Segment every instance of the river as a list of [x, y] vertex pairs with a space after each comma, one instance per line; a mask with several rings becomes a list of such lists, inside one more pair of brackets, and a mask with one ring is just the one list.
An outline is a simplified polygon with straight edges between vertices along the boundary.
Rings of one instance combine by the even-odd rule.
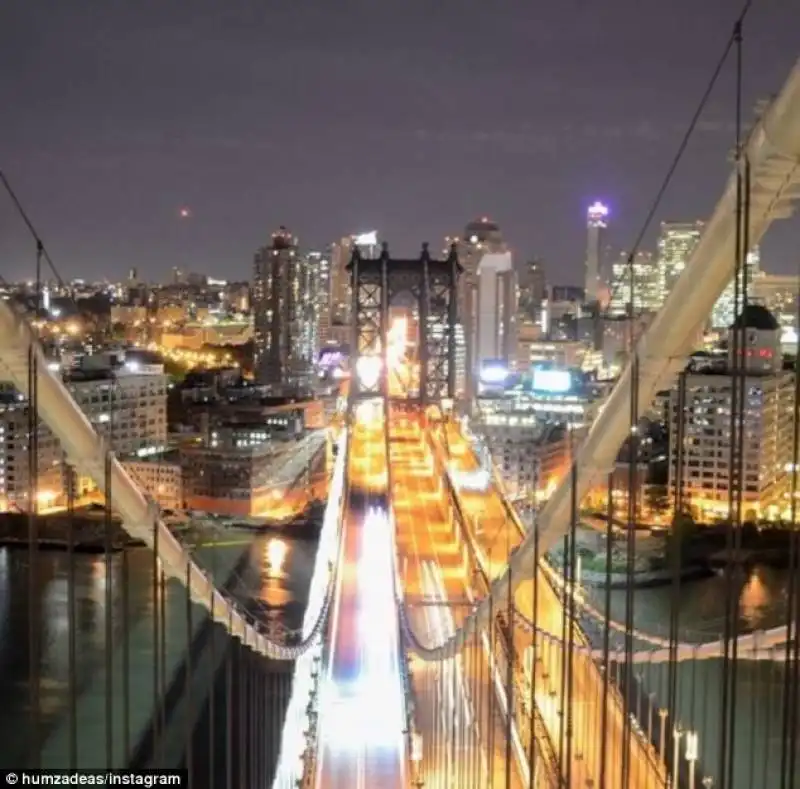
[[[107, 598], [107, 567], [104, 555], [75, 554], [73, 569], [65, 552], [39, 551], [35, 584], [30, 581], [28, 550], [0, 548], [0, 754], [0, 768], [17, 768], [26, 762], [25, 753], [35, 730], [30, 713], [31, 621], [39, 621], [35, 634], [39, 683], [39, 742], [45, 742], [66, 718], [70, 709], [70, 676], [74, 668], [74, 685], [79, 694], [89, 686], [97, 669], [105, 662], [107, 610], [110, 599], [113, 637], [117, 642], [127, 619], [129, 632], [152, 615], [159, 592], [153, 581], [153, 559], [149, 549], [134, 549], [127, 552], [128, 595], [122, 595], [123, 557], [118, 553], [111, 558], [112, 591]], [[248, 609], [261, 609], [262, 615], [292, 629], [301, 625], [317, 542], [241, 534], [232, 536], [212, 549], [206, 548], [205, 564], [230, 563], [250, 548], [249, 559], [242, 569], [236, 595]], [[185, 611], [185, 594], [176, 581], [167, 585], [164, 603], [169, 638], [180, 629], [179, 622]], [[70, 646], [70, 575], [74, 578], [75, 651]], [[132, 696], [146, 692], [131, 688]]]
[[[782, 662], [758, 661], [740, 661], [737, 670], [735, 701], [735, 731], [733, 771], [729, 785], [732, 789], [781, 788], [782, 707], [786, 686]], [[723, 672], [722, 659], [701, 661], [686, 661], [679, 664], [677, 681], [680, 728], [698, 733], [699, 764], [704, 774], [714, 778], [720, 775], [722, 684]], [[683, 639], [694, 642], [719, 640], [722, 636], [728, 582], [721, 575], [705, 579], [682, 583], [679, 599], [679, 625]], [[741, 582], [739, 623], [740, 633], [785, 625], [788, 571], [757, 565]], [[671, 587], [637, 588], [634, 593], [634, 620], [636, 628], [661, 636], [668, 636], [672, 596]], [[644, 665], [636, 670], [642, 675], [643, 694], [654, 693], [659, 701], [667, 698], [667, 666]], [[611, 615], [618, 622], [625, 622], [625, 590], [613, 590], [611, 594]], [[585, 590], [599, 609], [604, 611], [604, 590]]]

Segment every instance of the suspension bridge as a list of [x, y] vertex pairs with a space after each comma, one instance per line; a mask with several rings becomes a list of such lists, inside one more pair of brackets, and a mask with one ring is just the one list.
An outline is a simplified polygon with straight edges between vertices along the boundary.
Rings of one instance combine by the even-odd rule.
[[[445, 405], [454, 399], [457, 259], [433, 260], [425, 248], [418, 260], [352, 258], [357, 371], [374, 370], [353, 380], [348, 421], [338, 435], [327, 506], [302, 630], [277, 636], [165, 525], [155, 504], [140, 490], [47, 364], [32, 327], [6, 302], [0, 302], [0, 378], [13, 384], [58, 439], [73, 469], [94, 479], [131, 535], [152, 550], [161, 582], [185, 588], [187, 621], [202, 616], [208, 624], [202, 645], [187, 632], [181, 669], [170, 677], [163, 662], [168, 636], [155, 627], [155, 707], [146, 759], [140, 740], [135, 742], [121, 684], [133, 693], [130, 645], [123, 634], [109, 644], [126, 653], [94, 717], [104, 720], [105, 748], [77, 748], [79, 688], [70, 686], [72, 717], [68, 766], [186, 765], [199, 785], [306, 787], [616, 787], [712, 786], [717, 765], [700, 759], [696, 731], [685, 730], [674, 701], [643, 691], [632, 665], [719, 659], [729, 654], [731, 638], [705, 643], [663, 638], [613, 621], [582, 597], [573, 582], [546, 563], [545, 555], [576, 521], [577, 502], [613, 469], [619, 448], [631, 432], [631, 403], [641, 413], [684, 367], [699, 331], [717, 298], [734, 276], [742, 171], [746, 169], [749, 197], [747, 238], [756, 245], [775, 219], [788, 216], [800, 193], [800, 63], [744, 141], [743, 152], [693, 255], [658, 316], [639, 339], [636, 349], [561, 483], [528, 527], [521, 521], [495, 474], [480, 492], [459, 483], [482, 463]], [[421, 325], [446, 327], [420, 346], [415, 398], [408, 400], [390, 378], [388, 307], [401, 291], [416, 299]], [[788, 626], [736, 637], [736, 661], [784, 661], [787, 677], [797, 677], [797, 633]], [[797, 750], [797, 705], [783, 709], [786, 749]], [[31, 766], [41, 765], [48, 732], [41, 725], [29, 757]], [[603, 626], [606, 641], [600, 649], [584, 628], [589, 620]], [[37, 716], [44, 689], [32, 683], [29, 712]], [[616, 632], [626, 637], [625, 651], [611, 642]], [[186, 695], [201, 679], [206, 689]], [[191, 698], [193, 714], [179, 708]], [[203, 663], [209, 649], [218, 659]]]

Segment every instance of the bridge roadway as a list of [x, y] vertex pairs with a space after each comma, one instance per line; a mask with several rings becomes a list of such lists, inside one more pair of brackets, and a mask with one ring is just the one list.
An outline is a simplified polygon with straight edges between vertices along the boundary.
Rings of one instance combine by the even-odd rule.
[[383, 435], [368, 421], [356, 421], [351, 432], [348, 463], [349, 488], [344, 517], [337, 583], [329, 631], [330, 649], [320, 702], [317, 779], [316, 789], [406, 789], [405, 703], [403, 681], [399, 658], [399, 626], [394, 597], [391, 525], [386, 511], [387, 481]]
[[[557, 753], [563, 753], [560, 763], [565, 765], [570, 754], [572, 787], [585, 787], [599, 780], [602, 748], [601, 744], [603, 676], [597, 665], [584, 655], [576, 653], [573, 657], [572, 746], [567, 745], [567, 711], [561, 701], [565, 668], [563, 651], [553, 644], [539, 649], [539, 660], [535, 661], [535, 699]], [[472, 537], [485, 572], [493, 579], [499, 578], [507, 565], [508, 554], [521, 542], [522, 536], [513, 521], [507, 515], [501, 493], [493, 484], [484, 492], [459, 492], [458, 497], [462, 510], [472, 527]], [[629, 782], [624, 782], [621, 770], [624, 742], [624, 715], [621, 699], [615, 695], [608, 707], [605, 789], [659, 789], [664, 786], [664, 771], [653, 748], [634, 732], [631, 736]], [[515, 595], [515, 607], [523, 616], [538, 623], [539, 627], [556, 635], [566, 634], [562, 604], [539, 569], [537, 610], [538, 616], [534, 617], [534, 582], [528, 582], [520, 586]], [[477, 471], [479, 465], [471, 444], [451, 422], [432, 435], [441, 457], [448, 458], [451, 467], [463, 472]], [[521, 656], [531, 645], [530, 636], [516, 630], [516, 653]], [[576, 645], [586, 645], [583, 635], [577, 628], [574, 635]]]
[[[412, 607], [409, 616], [415, 632], [423, 642], [438, 643], [460, 625], [469, 609], [467, 594], [469, 570], [449, 516], [445, 488], [435, 474], [432, 452], [417, 422], [409, 419], [393, 419], [391, 423], [390, 446], [392, 497], [402, 578], [406, 600]], [[423, 757], [420, 776], [431, 789], [448, 786], [529, 787], [527, 772], [523, 783], [517, 758], [506, 764], [506, 730], [496, 702], [497, 676], [482, 645], [477, 650], [473, 644], [467, 649], [471, 654], [437, 664], [415, 659], [412, 664], [417, 728], [423, 735]], [[414, 601], [442, 600], [442, 605], [413, 606]], [[521, 755], [523, 771], [527, 765], [524, 754], [515, 750], [515, 757]], [[512, 782], [506, 783], [506, 770]], [[439, 693], [431, 692], [436, 684]]]

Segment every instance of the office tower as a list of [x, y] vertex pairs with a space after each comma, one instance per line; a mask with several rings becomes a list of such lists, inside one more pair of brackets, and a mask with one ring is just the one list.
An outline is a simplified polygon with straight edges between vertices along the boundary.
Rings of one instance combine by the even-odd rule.
[[658, 244], [658, 264], [661, 283], [661, 292], [660, 299], [662, 303], [666, 298], [686, 265], [700, 238], [703, 227], [703, 222], [698, 220], [694, 222], [662, 222]]
[[502, 253], [485, 253], [478, 264], [477, 277], [474, 342], [474, 371], [479, 373], [487, 361], [501, 360], [512, 368], [516, 361], [516, 334], [517, 294], [516, 275], [513, 266], [511, 253], [507, 251]]
[[629, 265], [627, 253], [622, 253], [617, 262], [612, 265], [611, 298], [609, 306], [609, 313], [614, 316], [639, 315], [643, 313], [657, 311], [661, 305], [661, 282], [659, 266], [650, 252], [638, 252], [635, 256], [633, 262]]
[[[710, 316], [710, 325], [712, 329], [721, 330], [727, 330], [736, 318], [737, 311], [735, 302], [736, 288], [734, 277], [716, 301]], [[754, 292], [753, 283], [760, 273], [760, 247], [754, 247], [748, 254], [746, 258], [746, 279], [748, 295]], [[739, 281], [739, 310], [743, 302], [742, 290], [745, 279], [742, 271]]]
[[546, 298], [546, 281], [544, 265], [541, 260], [533, 259], [520, 264], [517, 271], [519, 311], [522, 318], [535, 322], [540, 320], [542, 304]]
[[763, 273], [754, 279], [753, 286], [750, 290], [749, 297], [752, 301], [763, 305], [773, 313], [783, 330], [782, 343], [792, 345], [797, 344], [797, 334], [800, 329], [798, 325], [798, 295], [800, 291], [800, 276], [795, 274], [789, 275], [776, 275]]
[[[742, 445], [742, 480], [729, 468], [731, 453], [731, 384], [730, 369], [686, 373], [685, 409], [680, 407], [677, 386], [673, 387], [670, 398], [670, 458], [669, 485], [673, 496], [680, 479], [685, 504], [703, 519], [727, 515], [732, 487], [741, 493], [743, 501], [743, 517], [748, 520], [774, 515], [787, 515], [792, 459], [792, 423], [794, 387], [794, 372], [783, 370], [779, 327], [773, 315], [762, 306], [751, 304], [736, 320], [736, 327], [744, 330], [744, 386], [747, 393], [744, 402], [737, 402], [735, 418], [743, 418], [745, 438]], [[733, 364], [733, 338], [729, 332], [729, 351], [728, 368]], [[678, 440], [683, 435], [684, 452], [678, 453]], [[683, 419], [683, 431], [677, 425]], [[678, 476], [678, 461], [682, 472]]]
[[594, 202], [587, 211], [587, 248], [585, 264], [585, 283], [584, 302], [588, 305], [598, 304], [600, 296], [600, 274], [602, 251], [606, 233], [609, 210], [605, 205], [599, 202]]
[[297, 240], [282, 226], [272, 236], [270, 244], [258, 250], [255, 255], [251, 306], [254, 328], [254, 364], [257, 383], [277, 389], [282, 387], [293, 388], [308, 381], [313, 363], [313, 332], [312, 327], [314, 311], [310, 287], [308, 262], [298, 253]]
[[457, 392], [469, 402], [477, 392], [477, 377], [479, 370], [477, 358], [478, 292], [478, 274], [480, 262], [486, 254], [502, 255], [508, 251], [498, 224], [485, 216], [467, 223], [462, 237], [447, 237], [445, 240], [448, 253], [451, 245], [455, 244], [459, 262], [464, 269], [458, 281], [457, 298], [456, 354], [458, 358], [463, 358], [463, 370], [457, 360], [456, 385]]
[[311, 274], [312, 300], [314, 307], [314, 319], [317, 337], [314, 358], [318, 358], [320, 350], [328, 344], [332, 336], [332, 302], [331, 279], [331, 261], [329, 256], [320, 252], [309, 252], [307, 257]]
[[353, 250], [357, 247], [364, 258], [371, 258], [377, 256], [379, 250], [378, 235], [376, 230], [371, 232], [345, 236], [331, 245], [329, 253], [330, 261], [331, 326], [350, 326], [352, 319], [352, 290], [351, 275], [347, 268], [352, 256]]

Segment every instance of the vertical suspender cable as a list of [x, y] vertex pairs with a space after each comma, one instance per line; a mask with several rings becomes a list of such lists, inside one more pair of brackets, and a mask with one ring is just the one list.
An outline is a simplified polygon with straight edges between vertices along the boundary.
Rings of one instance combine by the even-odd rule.
[[[34, 768], [39, 766], [40, 760], [41, 733], [40, 690], [40, 647], [42, 627], [39, 582], [39, 530], [38, 515], [39, 495], [38, 484], [39, 446], [38, 381], [38, 356], [33, 341], [28, 350], [28, 387], [29, 391], [28, 414], [28, 536], [29, 584], [28, 588], [29, 642], [29, 678], [29, 722], [30, 726], [29, 743], [29, 765]], [[41, 298], [41, 264], [43, 252], [41, 241], [36, 242], [36, 314], [38, 318], [42, 307]]]
[[120, 633], [122, 653], [122, 716], [123, 738], [123, 760], [126, 764], [130, 760], [132, 747], [131, 736], [130, 706], [131, 696], [130, 667], [130, 630], [131, 626], [130, 617], [130, 575], [129, 554], [127, 542], [123, 537], [121, 561], [121, 569], [120, 582], [121, 586], [122, 624]]
[[[209, 650], [212, 669], [209, 676], [208, 702], [209, 750], [209, 789], [216, 789], [216, 779], [217, 763], [216, 756], [218, 744], [217, 738], [216, 717], [217, 713], [216, 704], [216, 697], [219, 684], [218, 680], [217, 657], [216, 653], [217, 645], [217, 636], [219, 632], [215, 617], [215, 596], [213, 588], [210, 593], [209, 608], [210, 645]], [[211, 553], [211, 576], [216, 583], [217, 576], [216, 567], [216, 558], [217, 554], [216, 546]]]
[[75, 471], [63, 454], [67, 489], [67, 515], [68, 519], [67, 530], [67, 576], [68, 638], [68, 663], [69, 679], [68, 683], [69, 705], [69, 769], [77, 769], [78, 737], [77, 708], [77, 636], [75, 550], [75, 499], [76, 477]]
[[160, 722], [161, 718], [160, 714], [161, 698], [159, 693], [160, 683], [159, 643], [160, 639], [159, 613], [160, 609], [159, 599], [160, 595], [158, 550], [159, 546], [159, 532], [156, 521], [154, 518], [152, 523], [153, 533], [153, 543], [151, 567], [152, 623], [152, 672], [153, 716], [152, 726], [153, 736], [153, 755], [154, 763], [158, 764], [159, 749], [161, 740]]
[[[742, 564], [743, 499], [747, 486], [746, 469], [744, 461], [745, 449], [746, 417], [748, 412], [747, 383], [747, 337], [745, 316], [747, 312], [748, 300], [749, 213], [750, 201], [750, 168], [748, 159], [744, 157], [743, 164], [744, 168], [742, 189], [741, 230], [740, 264], [741, 272], [741, 339], [739, 344], [741, 359], [740, 373], [737, 381], [739, 389], [737, 394], [738, 410], [737, 414], [738, 426], [736, 434], [737, 450], [737, 475], [738, 480], [736, 516], [734, 531], [734, 548], [732, 563], [737, 575]], [[735, 588], [731, 606], [731, 624], [730, 703], [728, 753], [728, 773], [732, 786], [735, 782], [734, 773], [736, 721], [736, 710], [738, 695], [738, 648], [740, 601], [739, 589]], [[737, 80], [741, 86], [741, 62], [739, 62]], [[741, 41], [737, 48], [739, 61], [741, 61]]]
[[[798, 617], [798, 591], [800, 587], [800, 532], [797, 515], [797, 503], [800, 492], [798, 469], [798, 456], [800, 452], [800, 346], [795, 353], [794, 375], [792, 456], [790, 488], [790, 522], [788, 579], [786, 614], [786, 640], [784, 651], [783, 669], [785, 678], [785, 691], [783, 695], [780, 769], [781, 777], [781, 789], [788, 789], [793, 785], [789, 780], [789, 771], [794, 772], [795, 752], [797, 746], [796, 722], [798, 714], [796, 697], [800, 690], [797, 655], [793, 651], [793, 644], [800, 643], [800, 631]], [[800, 289], [796, 295], [797, 316], [800, 320]], [[772, 690], [770, 682], [770, 695]]]
[[505, 749], [505, 789], [511, 789], [512, 781], [512, 740], [514, 720], [514, 671], [515, 649], [514, 639], [515, 605], [513, 592], [508, 595], [507, 614], [507, 647], [506, 680], [506, 729], [505, 734], [506, 738]]
[[185, 684], [185, 702], [187, 707], [185, 740], [186, 754], [186, 768], [188, 772], [190, 785], [192, 783], [193, 773], [193, 739], [194, 717], [193, 694], [193, 662], [192, 653], [193, 631], [193, 615], [191, 595], [189, 594], [191, 566], [187, 564], [186, 579], [186, 605], [185, 609], [186, 631], [186, 655]]
[[105, 756], [107, 769], [114, 769], [113, 739], [114, 726], [113, 715], [114, 710], [113, 701], [114, 686], [113, 677], [114, 620], [113, 615], [114, 598], [113, 593], [113, 533], [111, 475], [113, 457], [115, 410], [115, 382], [112, 372], [107, 391], [109, 415], [108, 430], [105, 441], [104, 464], [104, 570], [105, 574], [104, 591], [104, 642], [105, 664]]
[[722, 689], [720, 732], [721, 737], [719, 775], [720, 789], [729, 789], [732, 778], [728, 773], [729, 765], [729, 746], [731, 703], [731, 654], [732, 622], [735, 616], [734, 601], [736, 594], [736, 569], [733, 564], [735, 539], [734, 532], [739, 521], [741, 497], [737, 494], [743, 482], [739, 474], [741, 468], [738, 437], [742, 421], [737, 418], [739, 409], [743, 406], [739, 402], [739, 379], [743, 374], [745, 350], [744, 345], [746, 316], [739, 312], [743, 268], [742, 229], [741, 110], [741, 58], [742, 24], [737, 20], [733, 36], [737, 53], [737, 66], [735, 120], [736, 194], [735, 257], [734, 290], [734, 328], [732, 334], [733, 357], [731, 366], [730, 409], [729, 496], [726, 536], [726, 592], [724, 617]]
[[634, 580], [636, 542], [638, 467], [639, 448], [638, 433], [639, 412], [638, 405], [639, 361], [635, 333], [635, 277], [634, 254], [628, 256], [630, 301], [629, 306], [629, 326], [631, 365], [630, 428], [628, 440], [628, 500], [626, 568], [627, 579], [625, 609], [625, 642], [622, 685], [621, 689], [625, 707], [624, 711], [622, 740], [621, 783], [623, 787], [628, 787], [630, 779], [631, 753], [633, 732], [631, 725], [632, 659], [633, 648]]
[[690, 518], [684, 495], [685, 443], [686, 397], [686, 370], [681, 370], [678, 379], [676, 411], [677, 429], [675, 440], [675, 466], [673, 474], [675, 482], [673, 510], [672, 538], [670, 542], [671, 591], [667, 677], [667, 719], [673, 728], [677, 723], [678, 713], [678, 661], [677, 656], [679, 640], [680, 606], [684, 527], [685, 519]]
[[[577, 553], [576, 549], [577, 537], [578, 507], [577, 493], [578, 475], [578, 466], [573, 452], [570, 472], [572, 477], [570, 525], [569, 534], [569, 596], [567, 601], [568, 611], [568, 630], [566, 670], [567, 674], [566, 727], [566, 770], [565, 777], [567, 786], [571, 786], [572, 778], [573, 744], [573, 726], [575, 638], [577, 625], [576, 619], [577, 567]], [[570, 445], [573, 446], [573, 434], [570, 429]]]
[[160, 717], [159, 728], [162, 740], [160, 747], [161, 754], [160, 758], [164, 761], [167, 757], [166, 751], [167, 717], [167, 678], [166, 661], [167, 639], [167, 578], [162, 565], [159, 560], [159, 593], [158, 604], [159, 614], [158, 618], [159, 624], [159, 648], [158, 652], [159, 662], [159, 675], [160, 681], [159, 694], [161, 701], [158, 709]]
[[606, 541], [605, 584], [605, 614], [603, 626], [603, 679], [601, 711], [599, 786], [606, 786], [607, 762], [609, 746], [608, 738], [609, 695], [610, 673], [611, 669], [610, 660], [611, 581], [613, 555], [613, 528], [614, 506], [613, 493], [614, 487], [614, 475], [613, 470], [608, 476]]
[[[540, 572], [539, 561], [539, 539], [538, 520], [534, 520], [532, 527], [534, 531], [534, 557], [533, 588], [533, 627], [530, 669], [530, 721], [529, 744], [529, 789], [534, 789], [537, 769], [537, 752], [535, 736], [536, 708], [536, 684], [537, 666], [539, 662], [539, 645], [541, 641], [538, 632], [539, 576]], [[534, 496], [538, 488], [538, 463], [534, 480]]]
[[[226, 676], [225, 681], [226, 686], [224, 695], [226, 704], [226, 710], [225, 714], [226, 724], [225, 751], [226, 789], [234, 789], [233, 758], [233, 742], [234, 738], [233, 725], [233, 663], [236, 640], [231, 636], [227, 636]], [[228, 633], [232, 633], [233, 615], [232, 606], [229, 610], [229, 624]]]

